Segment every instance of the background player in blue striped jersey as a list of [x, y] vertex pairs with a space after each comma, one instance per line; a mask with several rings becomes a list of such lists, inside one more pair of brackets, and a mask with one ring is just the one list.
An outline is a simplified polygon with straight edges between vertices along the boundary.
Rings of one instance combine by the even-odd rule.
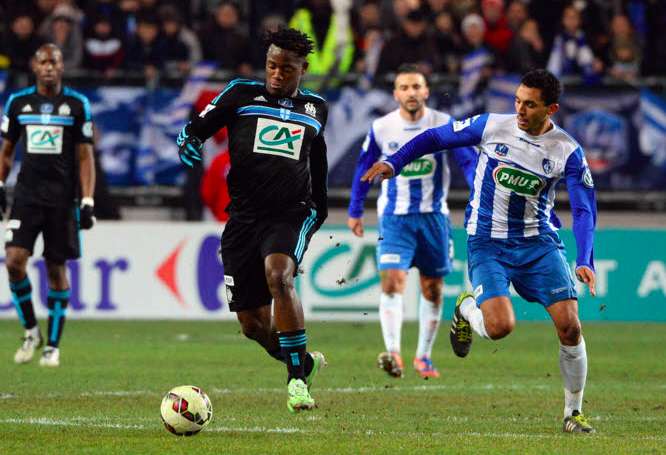
[[36, 78], [36, 85], [11, 95], [6, 104], [2, 120], [1, 132], [3, 140], [0, 152], [0, 209], [4, 214], [7, 204], [4, 185], [12, 164], [16, 145], [23, 138], [25, 151], [14, 191], [14, 200], [6, 230], [6, 263], [12, 297], [20, 320], [26, 331], [23, 344], [15, 354], [15, 363], [26, 363], [32, 359], [35, 352], [43, 343], [32, 302], [32, 287], [26, 272], [27, 261], [32, 254], [37, 236], [41, 233], [44, 241], [44, 255], [48, 279], [47, 303], [49, 312], [47, 344], [40, 360], [41, 366], [58, 367], [60, 362], [59, 344], [65, 322], [70, 293], [65, 264], [67, 259], [77, 259], [80, 255], [79, 229], [89, 229], [94, 225], [93, 198], [95, 176], [93, 146], [93, 128], [89, 100], [83, 95], [61, 84], [64, 69], [62, 53], [54, 44], [45, 44], [38, 49], [31, 62]]
[[566, 182], [572, 210], [573, 230], [577, 246], [576, 277], [589, 286], [591, 295], [595, 296], [595, 277], [593, 259], [593, 237], [596, 220], [596, 205], [592, 177], [580, 145], [550, 119], [557, 112], [561, 86], [556, 77], [542, 69], [524, 74], [515, 96], [516, 115], [485, 114], [429, 130], [419, 135], [383, 162], [375, 164], [363, 177], [364, 182], [379, 176], [387, 178], [401, 171], [406, 164], [423, 155], [446, 148], [476, 144], [480, 153], [466, 216], [469, 274], [475, 294], [463, 293], [458, 300], [453, 319], [451, 342], [455, 353], [462, 358], [469, 352], [472, 339], [471, 328], [482, 338], [501, 339], [514, 329], [515, 318], [509, 295], [509, 282], [525, 300], [541, 303], [553, 320], [560, 342], [560, 367], [564, 382], [565, 401], [563, 431], [591, 434], [594, 430], [581, 412], [587, 372], [586, 349], [578, 316], [577, 294], [562, 244], [557, 233], [559, 222], [552, 212], [556, 185], [563, 177]]
[[[419, 305], [419, 338], [413, 365], [422, 378], [439, 377], [439, 372], [432, 364], [431, 353], [440, 323], [444, 276], [451, 271], [450, 238], [447, 199], [450, 177], [447, 156], [443, 154], [433, 154], [421, 158], [405, 167], [397, 178], [384, 182], [377, 204], [380, 224], [380, 239], [377, 250], [377, 261], [380, 272], [382, 293], [380, 297], [379, 314], [386, 350], [379, 355], [377, 364], [391, 376], [403, 377], [403, 362], [401, 356], [401, 330], [403, 319], [403, 298], [409, 267], [416, 266], [420, 273], [421, 294]], [[364, 142], [353, 182], [349, 210], [348, 227], [359, 237], [363, 236], [363, 204], [370, 185], [360, 181], [360, 177], [376, 162], [391, 155], [420, 132], [450, 122], [450, 115], [426, 107], [429, 91], [425, 76], [416, 65], [404, 64], [398, 70], [394, 85], [394, 97], [400, 108], [374, 121]], [[477, 155], [471, 148], [453, 149], [453, 156], [466, 173], [472, 174]]]

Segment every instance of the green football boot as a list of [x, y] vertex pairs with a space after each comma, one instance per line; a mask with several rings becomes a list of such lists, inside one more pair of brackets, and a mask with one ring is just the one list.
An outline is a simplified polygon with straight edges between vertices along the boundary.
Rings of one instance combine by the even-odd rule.
[[287, 404], [288, 409], [292, 413], [296, 413], [302, 410], [312, 410], [315, 406], [315, 401], [310, 395], [307, 386], [304, 381], [300, 379], [292, 378], [288, 384], [288, 392], [289, 398]]
[[327, 362], [323, 353], [316, 351], [309, 353], [313, 361], [313, 366], [311, 372], [306, 376], [306, 380], [308, 391], [313, 386], [314, 379], [318, 373], [323, 367], [327, 366]]
[[463, 300], [469, 297], [474, 298], [474, 294], [464, 291], [457, 297], [456, 305], [452, 319], [452, 324], [450, 332], [450, 340], [453, 351], [459, 357], [463, 357], [467, 356], [470, 350], [472, 341], [472, 330], [469, 322], [461, 315], [460, 307]]
[[563, 431], [567, 433], [583, 433], [588, 434], [595, 433], [595, 429], [590, 425], [585, 416], [578, 411], [574, 410], [571, 416], [565, 418], [563, 422]]

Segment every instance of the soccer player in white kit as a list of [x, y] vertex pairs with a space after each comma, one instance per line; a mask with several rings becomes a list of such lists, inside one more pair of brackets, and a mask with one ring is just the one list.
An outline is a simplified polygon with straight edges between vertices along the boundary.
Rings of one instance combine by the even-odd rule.
[[596, 205], [593, 181], [581, 146], [563, 130], [552, 122], [551, 116], [557, 112], [561, 86], [556, 77], [544, 70], [533, 70], [524, 75], [515, 95], [516, 115], [485, 114], [429, 130], [419, 135], [386, 160], [375, 164], [361, 179], [368, 182], [377, 177], [388, 178], [400, 172], [406, 164], [423, 155], [452, 147], [477, 145], [479, 152], [473, 187], [466, 212], [466, 228], [468, 235], [468, 267], [474, 293], [464, 293], [459, 297], [454, 314], [450, 338], [455, 354], [465, 357], [471, 348], [472, 330], [483, 338], [496, 340], [507, 336], [514, 328], [515, 318], [509, 295], [509, 283], [524, 299], [542, 304], [553, 320], [560, 341], [559, 356], [565, 396], [563, 432], [590, 433], [595, 431], [582, 413], [583, 394], [587, 373], [586, 345], [581, 333], [575, 286], [557, 230], [559, 222], [552, 212], [556, 185], [563, 177], [566, 182], [572, 210], [573, 230], [577, 246], [576, 277], [588, 285], [592, 296], [596, 295], [593, 256], [593, 237], [596, 220]]
[[[441, 319], [443, 292], [443, 277], [451, 271], [449, 210], [446, 202], [450, 179], [450, 174], [446, 154], [430, 154], [407, 166], [397, 178], [384, 182], [377, 204], [380, 229], [380, 238], [377, 249], [377, 261], [381, 279], [382, 292], [380, 296], [379, 315], [386, 351], [379, 354], [378, 366], [394, 377], [402, 377], [404, 368], [401, 353], [401, 331], [403, 319], [403, 297], [409, 268], [413, 266], [419, 268], [421, 291], [419, 302], [419, 337], [413, 365], [419, 375], [425, 379], [439, 377], [440, 373], [432, 363], [431, 354]], [[394, 84], [394, 98], [399, 104], [399, 108], [374, 121], [363, 144], [352, 186], [352, 192], [349, 208], [348, 227], [359, 237], [363, 236], [363, 206], [370, 184], [361, 182], [360, 177], [378, 160], [390, 156], [416, 135], [430, 128], [448, 123], [452, 120], [448, 114], [426, 107], [429, 91], [425, 76], [415, 65], [405, 64], [398, 69]], [[471, 182], [477, 157], [472, 147], [452, 150], [453, 157]]]

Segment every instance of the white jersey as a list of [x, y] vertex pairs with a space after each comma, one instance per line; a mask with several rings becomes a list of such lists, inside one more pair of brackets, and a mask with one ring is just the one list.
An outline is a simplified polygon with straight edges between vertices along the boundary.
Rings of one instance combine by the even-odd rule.
[[[450, 172], [446, 155], [441, 153], [425, 155], [406, 166], [396, 178], [382, 182], [381, 192], [377, 202], [378, 216], [438, 212], [449, 214], [449, 209], [446, 201], [450, 182]], [[399, 109], [375, 120], [363, 143], [359, 166], [364, 171], [375, 162], [390, 156], [411, 139], [430, 128], [449, 123], [451, 119], [450, 115], [426, 107], [422, 118], [414, 122], [407, 121], [400, 116]], [[366, 192], [359, 188], [359, 185], [352, 185], [352, 202], [350, 206], [350, 215], [358, 217], [358, 208], [362, 214], [362, 203]]]

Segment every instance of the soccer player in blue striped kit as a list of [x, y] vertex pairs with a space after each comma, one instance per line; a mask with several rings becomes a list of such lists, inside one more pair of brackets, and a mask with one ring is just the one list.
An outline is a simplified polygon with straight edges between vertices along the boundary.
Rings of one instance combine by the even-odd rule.
[[[440, 324], [443, 298], [443, 277], [451, 271], [450, 225], [447, 201], [450, 173], [446, 154], [427, 155], [403, 171], [397, 178], [384, 183], [377, 203], [381, 238], [377, 248], [377, 261], [381, 279], [379, 314], [386, 351], [379, 354], [377, 365], [393, 377], [402, 377], [404, 368], [401, 353], [401, 331], [403, 319], [403, 297], [409, 268], [413, 266], [419, 269], [421, 290], [419, 302], [419, 337], [413, 365], [418, 374], [425, 379], [439, 377], [439, 372], [432, 362], [431, 353]], [[370, 185], [358, 180], [375, 162], [394, 153], [406, 142], [427, 129], [453, 121], [449, 115], [425, 106], [430, 92], [425, 76], [416, 65], [404, 64], [398, 69], [394, 85], [394, 97], [399, 104], [399, 108], [374, 121], [364, 142], [353, 182], [349, 210], [348, 227], [359, 237], [363, 236], [363, 204]], [[472, 174], [477, 155], [470, 147], [452, 150], [452, 156], [466, 174]]]
[[593, 237], [596, 221], [596, 205], [593, 180], [581, 146], [550, 119], [558, 111], [561, 86], [556, 77], [544, 70], [535, 70], [524, 74], [515, 96], [516, 115], [485, 114], [431, 129], [419, 135], [386, 160], [376, 164], [361, 178], [364, 182], [377, 178], [389, 178], [399, 173], [406, 164], [423, 155], [451, 147], [477, 146], [479, 157], [472, 190], [466, 212], [466, 228], [468, 235], [468, 264], [473, 293], [462, 293], [454, 311], [450, 340], [455, 354], [464, 358], [470, 350], [473, 330], [482, 338], [496, 340], [507, 336], [516, 324], [509, 292], [510, 282], [524, 299], [542, 304], [553, 320], [560, 341], [559, 358], [565, 394], [563, 432], [592, 433], [594, 429], [582, 413], [583, 394], [587, 373], [586, 345], [581, 330], [575, 286], [557, 230], [559, 223], [553, 212], [556, 185], [562, 178], [566, 182], [572, 210], [573, 230], [577, 246], [576, 277], [588, 285], [592, 296], [596, 295], [593, 256]]

